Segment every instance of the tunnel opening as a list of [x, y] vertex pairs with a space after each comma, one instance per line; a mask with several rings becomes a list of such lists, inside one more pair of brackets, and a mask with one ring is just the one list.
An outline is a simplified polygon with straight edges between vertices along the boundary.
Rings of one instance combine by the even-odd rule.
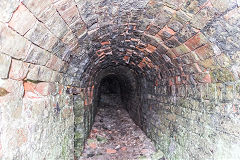
[[164, 159], [162, 152], [155, 149], [154, 143], [153, 143], [143, 130], [142, 122], [141, 95], [141, 87], [142, 89], [140, 78], [136, 79], [136, 74], [129, 67], [123, 66], [110, 66], [98, 72], [95, 76], [95, 83], [93, 98], [92, 110], [91, 123], [89, 127], [89, 132], [86, 138], [84, 148], [80, 160], [85, 159], [128, 159], [151, 158]]
[[124, 83], [125, 82], [120, 81], [118, 77], [115, 75], [110, 75], [106, 77], [102, 79], [102, 80], [100, 83], [99, 95], [100, 95], [99, 99], [100, 99], [99, 105], [108, 105], [112, 106], [119, 105], [121, 106], [124, 100], [123, 95], [124, 97], [124, 90], [126, 93], [126, 89]]
[[134, 98], [134, 92], [133, 87], [127, 77], [115, 74], [110, 74], [103, 78], [100, 83], [98, 96], [99, 101], [97, 106], [107, 105], [115, 107], [116, 105], [121, 106], [125, 109], [128, 110], [130, 101], [131, 103], [133, 96]]

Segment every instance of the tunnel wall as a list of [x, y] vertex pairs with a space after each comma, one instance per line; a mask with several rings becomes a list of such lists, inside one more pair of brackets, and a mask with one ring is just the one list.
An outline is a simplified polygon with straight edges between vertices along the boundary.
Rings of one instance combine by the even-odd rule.
[[[134, 120], [166, 155], [167, 159], [239, 159], [239, 110], [239, 32], [239, 10], [240, 2], [236, 0], [142, 0], [95, 0], [44, 0], [44, 4], [41, 0], [2, 0], [0, 4], [0, 115], [0, 159], [44, 159], [73, 159], [74, 151], [76, 158], [80, 156], [85, 140], [88, 136], [96, 113], [97, 101], [97, 84], [101, 70], [121, 66], [125, 67], [136, 75], [128, 74], [129, 78], [137, 79], [135, 98], [129, 105], [129, 113]], [[135, 83], [133, 79], [129, 83]]]
[[239, 103], [237, 101], [239, 93], [238, 88], [240, 82], [234, 83], [227, 83], [197, 84], [196, 86], [186, 85], [161, 85], [149, 84], [144, 93], [143, 113], [144, 117], [144, 129], [148, 136], [155, 141], [157, 147], [162, 150], [169, 159], [239, 159], [239, 141], [236, 140], [239, 134], [239, 116]]
[[[5, 0], [0, 2], [0, 100], [0, 159], [73, 159], [74, 147], [74, 126], [73, 103], [73, 96], [66, 93], [68, 87], [63, 83], [64, 79], [63, 75], [66, 70], [67, 62], [69, 57], [68, 55], [74, 38], [73, 34], [64, 21], [53, 7], [52, 3], [32, 1], [11, 1]], [[69, 44], [63, 46], [60, 51], [60, 46], [65, 43]], [[46, 10], [50, 12], [45, 13]], [[64, 38], [62, 37], [67, 34]]]

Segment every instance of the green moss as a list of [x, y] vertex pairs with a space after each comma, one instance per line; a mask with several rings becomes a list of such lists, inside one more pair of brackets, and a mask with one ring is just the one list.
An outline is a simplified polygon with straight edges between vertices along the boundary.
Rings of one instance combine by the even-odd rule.
[[43, 82], [43, 81], [36, 80], [32, 80], [28, 79], [23, 82], [29, 82], [37, 84]]
[[101, 143], [106, 143], [107, 142], [107, 138], [99, 136], [97, 136], [97, 141]]
[[225, 82], [234, 81], [234, 79], [233, 75], [230, 70], [229, 70], [225, 68], [220, 68], [222, 69], [217, 69], [210, 72], [211, 77], [214, 82]]
[[67, 160], [68, 159], [67, 154], [68, 142], [69, 140], [67, 136], [65, 136], [64, 139], [62, 146], [62, 156], [64, 160]]

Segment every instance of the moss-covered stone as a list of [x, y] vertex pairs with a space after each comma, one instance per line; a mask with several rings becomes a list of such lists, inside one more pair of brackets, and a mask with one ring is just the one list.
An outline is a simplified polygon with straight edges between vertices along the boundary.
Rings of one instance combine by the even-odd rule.
[[229, 82], [234, 81], [234, 78], [232, 72], [226, 68], [220, 68], [222, 69], [217, 69], [210, 72], [211, 77], [214, 82]]

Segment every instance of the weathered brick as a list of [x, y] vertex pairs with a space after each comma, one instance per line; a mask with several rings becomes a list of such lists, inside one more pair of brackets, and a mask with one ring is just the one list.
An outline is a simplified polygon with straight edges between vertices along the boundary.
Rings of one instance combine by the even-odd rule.
[[11, 67], [9, 74], [9, 78], [17, 80], [23, 80], [26, 76], [28, 72], [28, 69], [30, 64], [29, 63], [21, 62], [23, 61], [14, 60], [13, 58], [12, 62]]
[[47, 12], [48, 9], [52, 7], [52, 5], [51, 0], [45, 0], [43, 4], [41, 0], [23, 0], [23, 2], [22, 2], [34, 15], [42, 21], [41, 17], [46, 11], [49, 15], [50, 12]]
[[235, 2], [230, 0], [211, 0], [212, 3], [214, 8], [216, 8], [218, 11], [223, 12], [225, 11], [234, 5]]
[[55, 84], [51, 83], [41, 82], [42, 83], [38, 83], [36, 86], [35, 91], [39, 94], [43, 96], [47, 96], [53, 94], [55, 94], [56, 90], [56, 88]]
[[171, 37], [175, 34], [175, 33], [176, 32], [171, 29], [167, 27], [165, 27], [160, 31], [159, 30], [158, 34], [161, 38], [161, 39], [165, 40], [170, 38]]
[[56, 3], [55, 4], [55, 5], [60, 14], [67, 24], [70, 25], [76, 22], [76, 20], [80, 18], [79, 11], [78, 13], [78, 8], [74, 4], [72, 0], [66, 0], [68, 1], [64, 0], [63, 2], [63, 0]]
[[207, 43], [207, 41], [205, 37], [202, 33], [199, 33], [193, 37], [186, 42], [185, 41], [185, 45], [190, 49], [193, 50]]
[[57, 41], [58, 41], [57, 37], [54, 36], [41, 22], [37, 22], [34, 27], [27, 32], [24, 37], [25, 37], [35, 44], [36, 44], [41, 47], [49, 51], [52, 51], [52, 48]]
[[14, 13], [12, 17], [10, 23], [9, 21], [9, 26], [22, 35], [23, 35], [29, 30], [33, 27], [37, 20], [33, 15], [25, 6], [21, 4], [18, 8]]
[[79, 19], [74, 22], [76, 23], [71, 24], [70, 28], [71, 28], [73, 33], [79, 38], [81, 38], [87, 31], [87, 27], [85, 23], [80, 19]]
[[52, 75], [53, 71], [50, 69], [46, 67], [42, 66], [35, 65], [31, 65], [29, 69], [29, 73], [27, 74], [27, 78], [28, 80], [39, 81], [43, 81], [50, 82], [51, 80]]
[[29, 50], [28, 51], [26, 58], [25, 57], [24, 61], [34, 64], [42, 65], [46, 65], [47, 61], [50, 59], [51, 55], [49, 52], [33, 44], [32, 44]]
[[46, 66], [56, 71], [61, 71], [62, 68], [64, 64], [64, 61], [63, 61], [56, 56], [52, 55], [48, 62], [47, 62]]
[[194, 17], [191, 21], [192, 26], [198, 29], [203, 29], [210, 20], [212, 20], [213, 17], [217, 14], [215, 10], [212, 6], [210, 1], [206, 3], [204, 7], [200, 9], [200, 10]]
[[8, 75], [11, 62], [11, 57], [7, 55], [0, 53], [0, 78], [8, 78]]
[[210, 44], [207, 44], [203, 46], [198, 48], [194, 51], [198, 56], [200, 59], [200, 60], [204, 60], [209, 58], [214, 55], [214, 53], [212, 47], [211, 48]]
[[191, 50], [184, 44], [181, 45], [172, 49], [173, 53], [178, 56], [183, 55], [190, 52]]
[[20, 3], [19, 1], [11, 0], [1, 0], [0, 7], [0, 21], [3, 22], [9, 22], [11, 18], [14, 11], [16, 10]]
[[72, 32], [73, 31], [69, 31], [63, 38], [62, 41], [69, 46], [70, 46], [71, 49], [75, 47], [78, 43], [78, 41]]
[[0, 46], [0, 51], [8, 55], [17, 59], [25, 59], [26, 55], [31, 43], [28, 41], [26, 39], [15, 32], [13, 31], [4, 24], [0, 22], [0, 31], [1, 35]]
[[64, 21], [61, 17], [58, 12], [55, 12], [55, 14], [53, 16], [49, 17], [47, 21], [45, 23], [47, 27], [54, 35], [60, 39], [63, 38], [64, 35], [70, 30]]

